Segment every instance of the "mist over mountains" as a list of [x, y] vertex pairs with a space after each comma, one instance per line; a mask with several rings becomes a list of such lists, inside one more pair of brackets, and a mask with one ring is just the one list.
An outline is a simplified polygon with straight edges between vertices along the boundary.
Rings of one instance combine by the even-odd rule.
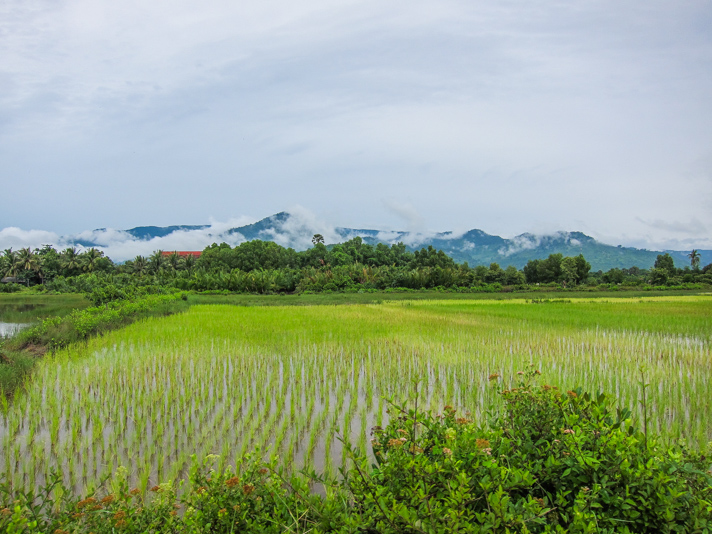
[[[246, 241], [257, 239], [272, 241], [283, 246], [303, 250], [312, 246], [312, 237], [317, 233], [323, 235], [326, 245], [335, 244], [359, 237], [369, 244], [383, 243], [389, 245], [403, 241], [411, 251], [430, 246], [444, 251], [458, 262], [467, 262], [472, 266], [495, 262], [504, 267], [511, 265], [521, 269], [530, 259], [544, 258], [553, 253], [574, 256], [581, 254], [590, 262], [594, 271], [635, 266], [642, 268], [651, 268], [660, 252], [605, 244], [583, 233], [562, 231], [549, 235], [522, 234], [510, 239], [488, 234], [478, 229], [461, 232], [429, 232], [389, 231], [335, 227], [317, 220], [310, 212], [279, 212], [253, 223], [236, 226], [229, 223], [206, 225], [180, 225], [164, 227], [143, 226], [121, 231], [101, 229], [62, 239], [63, 244], [99, 248], [116, 261], [124, 261], [139, 254], [146, 255], [156, 250], [201, 250], [214, 242], [226, 242], [234, 246]], [[672, 255], [678, 267], [689, 266], [688, 251], [667, 251]], [[712, 262], [712, 251], [701, 249], [701, 266]]]

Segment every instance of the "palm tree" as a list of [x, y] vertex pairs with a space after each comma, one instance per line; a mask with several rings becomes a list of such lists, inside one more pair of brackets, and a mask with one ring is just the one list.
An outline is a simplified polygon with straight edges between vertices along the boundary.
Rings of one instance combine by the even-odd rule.
[[36, 256], [33, 253], [31, 247], [21, 248], [17, 255], [17, 260], [19, 268], [25, 270], [36, 270], [38, 263]]
[[148, 262], [145, 257], [138, 255], [133, 261], [133, 272], [141, 277], [145, 273], [148, 267]]
[[81, 269], [81, 259], [80, 255], [77, 251], [76, 247], [72, 247], [64, 250], [61, 255], [62, 257], [62, 262], [65, 274], [70, 276], [76, 272]]
[[163, 266], [165, 262], [165, 258], [162, 250], [156, 250], [151, 256], [149, 260], [149, 264], [150, 270], [156, 274], [160, 271]]
[[690, 258], [691, 261], [691, 265], [694, 270], [697, 270], [699, 267], [701, 257], [697, 249], [693, 249], [690, 254], [686, 255]]
[[0, 259], [0, 276], [4, 277], [5, 276], [12, 277], [16, 275], [18, 266], [16, 254], [12, 251], [12, 247], [4, 250], [3, 255]]
[[180, 257], [177, 252], [178, 251], [175, 251], [172, 253], [166, 258], [166, 262], [171, 268], [174, 272], [178, 270], [180, 266]]
[[182, 263], [183, 267], [186, 271], [191, 272], [195, 265], [195, 258], [192, 254], [188, 254], [182, 258]]
[[[17, 258], [18, 270], [23, 270], [33, 272], [39, 272], [41, 268], [41, 261], [39, 257], [33, 253], [30, 247], [20, 249], [17, 254]], [[27, 279], [27, 284], [29, 287], [29, 279]]]
[[89, 249], [82, 255], [83, 259], [83, 269], [88, 272], [93, 272], [97, 265], [97, 261], [103, 256], [103, 252], [99, 251], [93, 247]]

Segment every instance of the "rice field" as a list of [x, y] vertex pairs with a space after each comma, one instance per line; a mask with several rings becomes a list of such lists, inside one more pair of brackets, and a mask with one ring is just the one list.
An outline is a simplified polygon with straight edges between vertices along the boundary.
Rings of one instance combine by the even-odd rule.
[[181, 315], [149, 319], [55, 354], [41, 361], [26, 392], [0, 410], [0, 470], [16, 488], [39, 484], [53, 468], [62, 472], [67, 485], [84, 494], [124, 465], [134, 485], [144, 492], [155, 484], [186, 477], [192, 458], [216, 454], [223, 467], [249, 451], [275, 458], [288, 470], [306, 467], [333, 475], [345, 462], [339, 436], [369, 453], [370, 428], [388, 422], [388, 399], [403, 404], [438, 411], [447, 403], [480, 418], [497, 396], [487, 377], [499, 372], [506, 385], [530, 363], [543, 372], [542, 381], [566, 390], [579, 386], [594, 392], [600, 390], [616, 395], [622, 404], [638, 410], [642, 379], [651, 384], [647, 391], [650, 430], [671, 439], [684, 438], [695, 448], [712, 440], [712, 298], [707, 296], [535, 302], [523, 300], [491, 301], [483, 300], [399, 301], [356, 306], [248, 307], [197, 304]]

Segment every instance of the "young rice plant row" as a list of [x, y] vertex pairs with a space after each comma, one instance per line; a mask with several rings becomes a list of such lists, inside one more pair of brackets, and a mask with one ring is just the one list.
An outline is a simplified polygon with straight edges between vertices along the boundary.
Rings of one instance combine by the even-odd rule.
[[334, 474], [345, 461], [340, 437], [370, 452], [370, 429], [389, 420], [387, 398], [413, 407], [417, 395], [419, 409], [438, 411], [446, 404], [471, 411], [474, 418], [487, 416], [479, 410], [495, 398], [489, 375], [499, 374], [506, 384], [530, 364], [541, 371], [545, 382], [565, 390], [577, 386], [614, 393], [622, 405], [641, 410], [641, 379], [648, 383], [646, 402], [649, 430], [699, 446], [712, 439], [712, 397], [710, 345], [712, 299], [705, 297], [672, 297], [665, 299], [534, 303], [523, 301], [439, 301], [351, 306], [277, 307], [194, 306], [185, 314], [147, 320], [55, 354], [41, 362], [26, 391], [4, 408], [0, 421], [0, 456], [3, 474], [17, 487], [41, 484], [52, 470], [60, 470], [69, 486], [84, 493], [125, 465], [135, 485], [144, 493], [154, 484], [185, 477], [192, 455], [218, 454], [223, 467], [248, 451], [277, 456], [287, 469], [309, 468]]

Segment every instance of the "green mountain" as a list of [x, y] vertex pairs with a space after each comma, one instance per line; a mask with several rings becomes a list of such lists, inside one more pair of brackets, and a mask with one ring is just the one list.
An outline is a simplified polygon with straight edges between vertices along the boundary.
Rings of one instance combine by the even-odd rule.
[[[512, 265], [520, 269], [530, 260], [545, 258], [554, 253], [560, 253], [567, 257], [582, 254], [591, 263], [593, 271], [636, 266], [643, 269], [652, 267], [658, 254], [669, 252], [678, 267], [689, 266], [688, 251], [656, 251], [604, 244], [581, 232], [560, 232], [550, 235], [537, 235], [525, 233], [510, 239], [488, 234], [477, 228], [461, 234], [447, 232], [426, 234], [400, 231], [387, 232], [370, 229], [358, 229], [338, 227], [322, 227], [317, 224], [286, 212], [281, 212], [249, 225], [233, 228], [216, 235], [209, 234], [210, 243], [224, 241], [235, 243], [240, 241], [257, 239], [273, 241], [299, 250], [309, 248], [313, 234], [321, 233], [329, 245], [359, 237], [370, 244], [384, 243], [388, 245], [403, 242], [412, 251], [431, 246], [444, 251], [458, 262], [468, 262], [470, 266], [485, 265], [495, 262], [504, 267]], [[168, 236], [175, 232], [202, 231], [209, 227], [204, 225], [163, 227], [147, 226], [134, 228], [124, 231], [133, 239], [143, 241]], [[702, 266], [712, 263], [712, 250], [700, 250]], [[86, 246], [98, 246], [89, 240], [84, 239], [76, 243]]]

